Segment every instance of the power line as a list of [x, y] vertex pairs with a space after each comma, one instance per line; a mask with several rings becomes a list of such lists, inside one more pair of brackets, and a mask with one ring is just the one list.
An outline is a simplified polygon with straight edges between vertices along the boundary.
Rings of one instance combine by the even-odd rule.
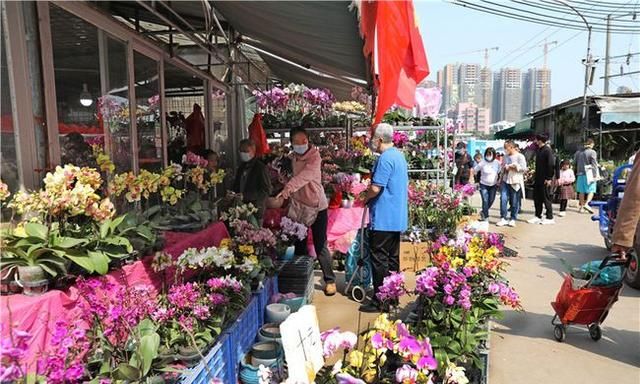
[[[581, 30], [563, 42], [555, 47], [549, 50], [548, 54], [564, 45], [578, 36], [583, 32]], [[544, 53], [543, 55], [539, 56], [527, 63], [519, 68], [523, 69], [532, 63], [538, 60], [544, 56]]]
[[[462, 0], [449, 0], [452, 4], [465, 7], [474, 10], [504, 17], [516, 20], [524, 21], [556, 27], [578, 30], [587, 30], [583, 24], [582, 26], [582, 21], [574, 19], [568, 20], [564, 23], [559, 23], [557, 17], [551, 17], [534, 12], [528, 11], [523, 12], [522, 10], [517, 8], [512, 7], [487, 1], [482, 2], [492, 4], [498, 7], [511, 9], [524, 13], [520, 14], [500, 9], [498, 9], [472, 3]], [[640, 28], [624, 26], [615, 26], [609, 29], [611, 33], [620, 34], [631, 34], [640, 33]], [[606, 24], [592, 21], [591, 24], [592, 31], [601, 32], [607, 31]], [[531, 15], [542, 15], [543, 19]]]

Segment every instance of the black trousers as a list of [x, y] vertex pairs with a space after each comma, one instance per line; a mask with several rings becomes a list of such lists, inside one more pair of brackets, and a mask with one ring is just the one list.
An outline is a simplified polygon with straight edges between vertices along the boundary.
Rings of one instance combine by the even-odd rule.
[[566, 211], [567, 206], [568, 202], [568, 200], [566, 199], [561, 199], [560, 202], [560, 211], [562, 212]]
[[[374, 292], [376, 295], [383, 282], [384, 278], [389, 275], [391, 271], [399, 272], [400, 236], [400, 232], [391, 232], [370, 230], [369, 233], [369, 238], [370, 258], [372, 269]], [[373, 299], [377, 301], [375, 294]]]
[[[326, 209], [319, 212], [315, 222], [311, 225], [314, 247], [323, 275], [325, 282], [331, 283], [335, 282], [335, 275], [333, 269], [333, 263], [332, 256], [327, 246], [327, 237], [328, 213]], [[302, 241], [295, 242], [295, 255], [308, 255], [307, 242], [306, 238]]]
[[544, 185], [538, 185], [536, 184], [533, 191], [534, 195], [535, 217], [542, 218], [543, 205], [546, 211], [546, 218], [550, 220], [553, 219], [553, 209], [552, 202], [553, 196], [550, 188], [548, 188]]

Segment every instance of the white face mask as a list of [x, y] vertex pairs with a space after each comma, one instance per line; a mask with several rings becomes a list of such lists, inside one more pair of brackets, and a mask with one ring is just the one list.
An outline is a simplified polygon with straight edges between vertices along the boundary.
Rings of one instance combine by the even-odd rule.
[[242, 162], [247, 162], [253, 159], [253, 156], [249, 153], [244, 152], [240, 152], [240, 158]]
[[299, 145], [293, 145], [293, 149], [295, 153], [302, 155], [306, 153], [309, 147], [308, 142], [307, 144]]
[[494, 160], [494, 157], [492, 156], [486, 156], [485, 159], [486, 161], [490, 162]]

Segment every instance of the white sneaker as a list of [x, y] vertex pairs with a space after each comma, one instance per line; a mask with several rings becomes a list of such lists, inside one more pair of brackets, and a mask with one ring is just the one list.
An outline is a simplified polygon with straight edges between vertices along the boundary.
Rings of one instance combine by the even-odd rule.
[[540, 223], [542, 225], [551, 225], [555, 224], [555, 220], [553, 219], [548, 219], [544, 218]]
[[510, 220], [507, 225], [510, 227], [516, 227], [516, 221], [514, 220]]
[[563, 217], [567, 216], [566, 215], [566, 212], [564, 211], [562, 211], [558, 213], [558, 216]]
[[539, 224], [543, 221], [539, 218], [536, 217], [532, 218], [526, 221], [530, 224]]
[[496, 226], [500, 227], [504, 227], [504, 226], [508, 225], [508, 221], [503, 218], [504, 219], [501, 219], [498, 223], [497, 221]]
[[594, 214], [594, 210], [589, 206], [585, 205], [584, 207], [584, 211], [585, 210], [589, 213]]

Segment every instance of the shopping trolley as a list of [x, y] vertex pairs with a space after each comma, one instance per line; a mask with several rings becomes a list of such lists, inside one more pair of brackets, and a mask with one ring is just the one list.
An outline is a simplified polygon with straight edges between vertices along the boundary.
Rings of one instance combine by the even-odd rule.
[[[550, 304], [556, 313], [551, 322], [554, 327], [554, 336], [557, 341], [562, 342], [566, 339], [566, 330], [569, 325], [586, 325], [593, 341], [598, 341], [602, 336], [602, 331], [600, 326], [606, 318], [612, 306], [618, 299], [619, 294], [623, 287], [623, 277], [629, 264], [629, 259], [623, 261], [619, 260], [617, 254], [612, 254], [604, 259], [595, 272], [586, 280], [567, 274], [555, 301]], [[605, 286], [594, 285], [605, 267], [622, 267], [620, 280]]]
[[345, 268], [345, 278], [347, 281], [344, 292], [346, 296], [350, 296], [355, 301], [359, 303], [365, 301], [367, 290], [372, 287], [371, 267], [369, 257], [369, 244], [366, 227], [366, 219], [369, 209], [365, 206], [362, 217], [361, 225], [360, 229], [349, 250], [346, 255]]

